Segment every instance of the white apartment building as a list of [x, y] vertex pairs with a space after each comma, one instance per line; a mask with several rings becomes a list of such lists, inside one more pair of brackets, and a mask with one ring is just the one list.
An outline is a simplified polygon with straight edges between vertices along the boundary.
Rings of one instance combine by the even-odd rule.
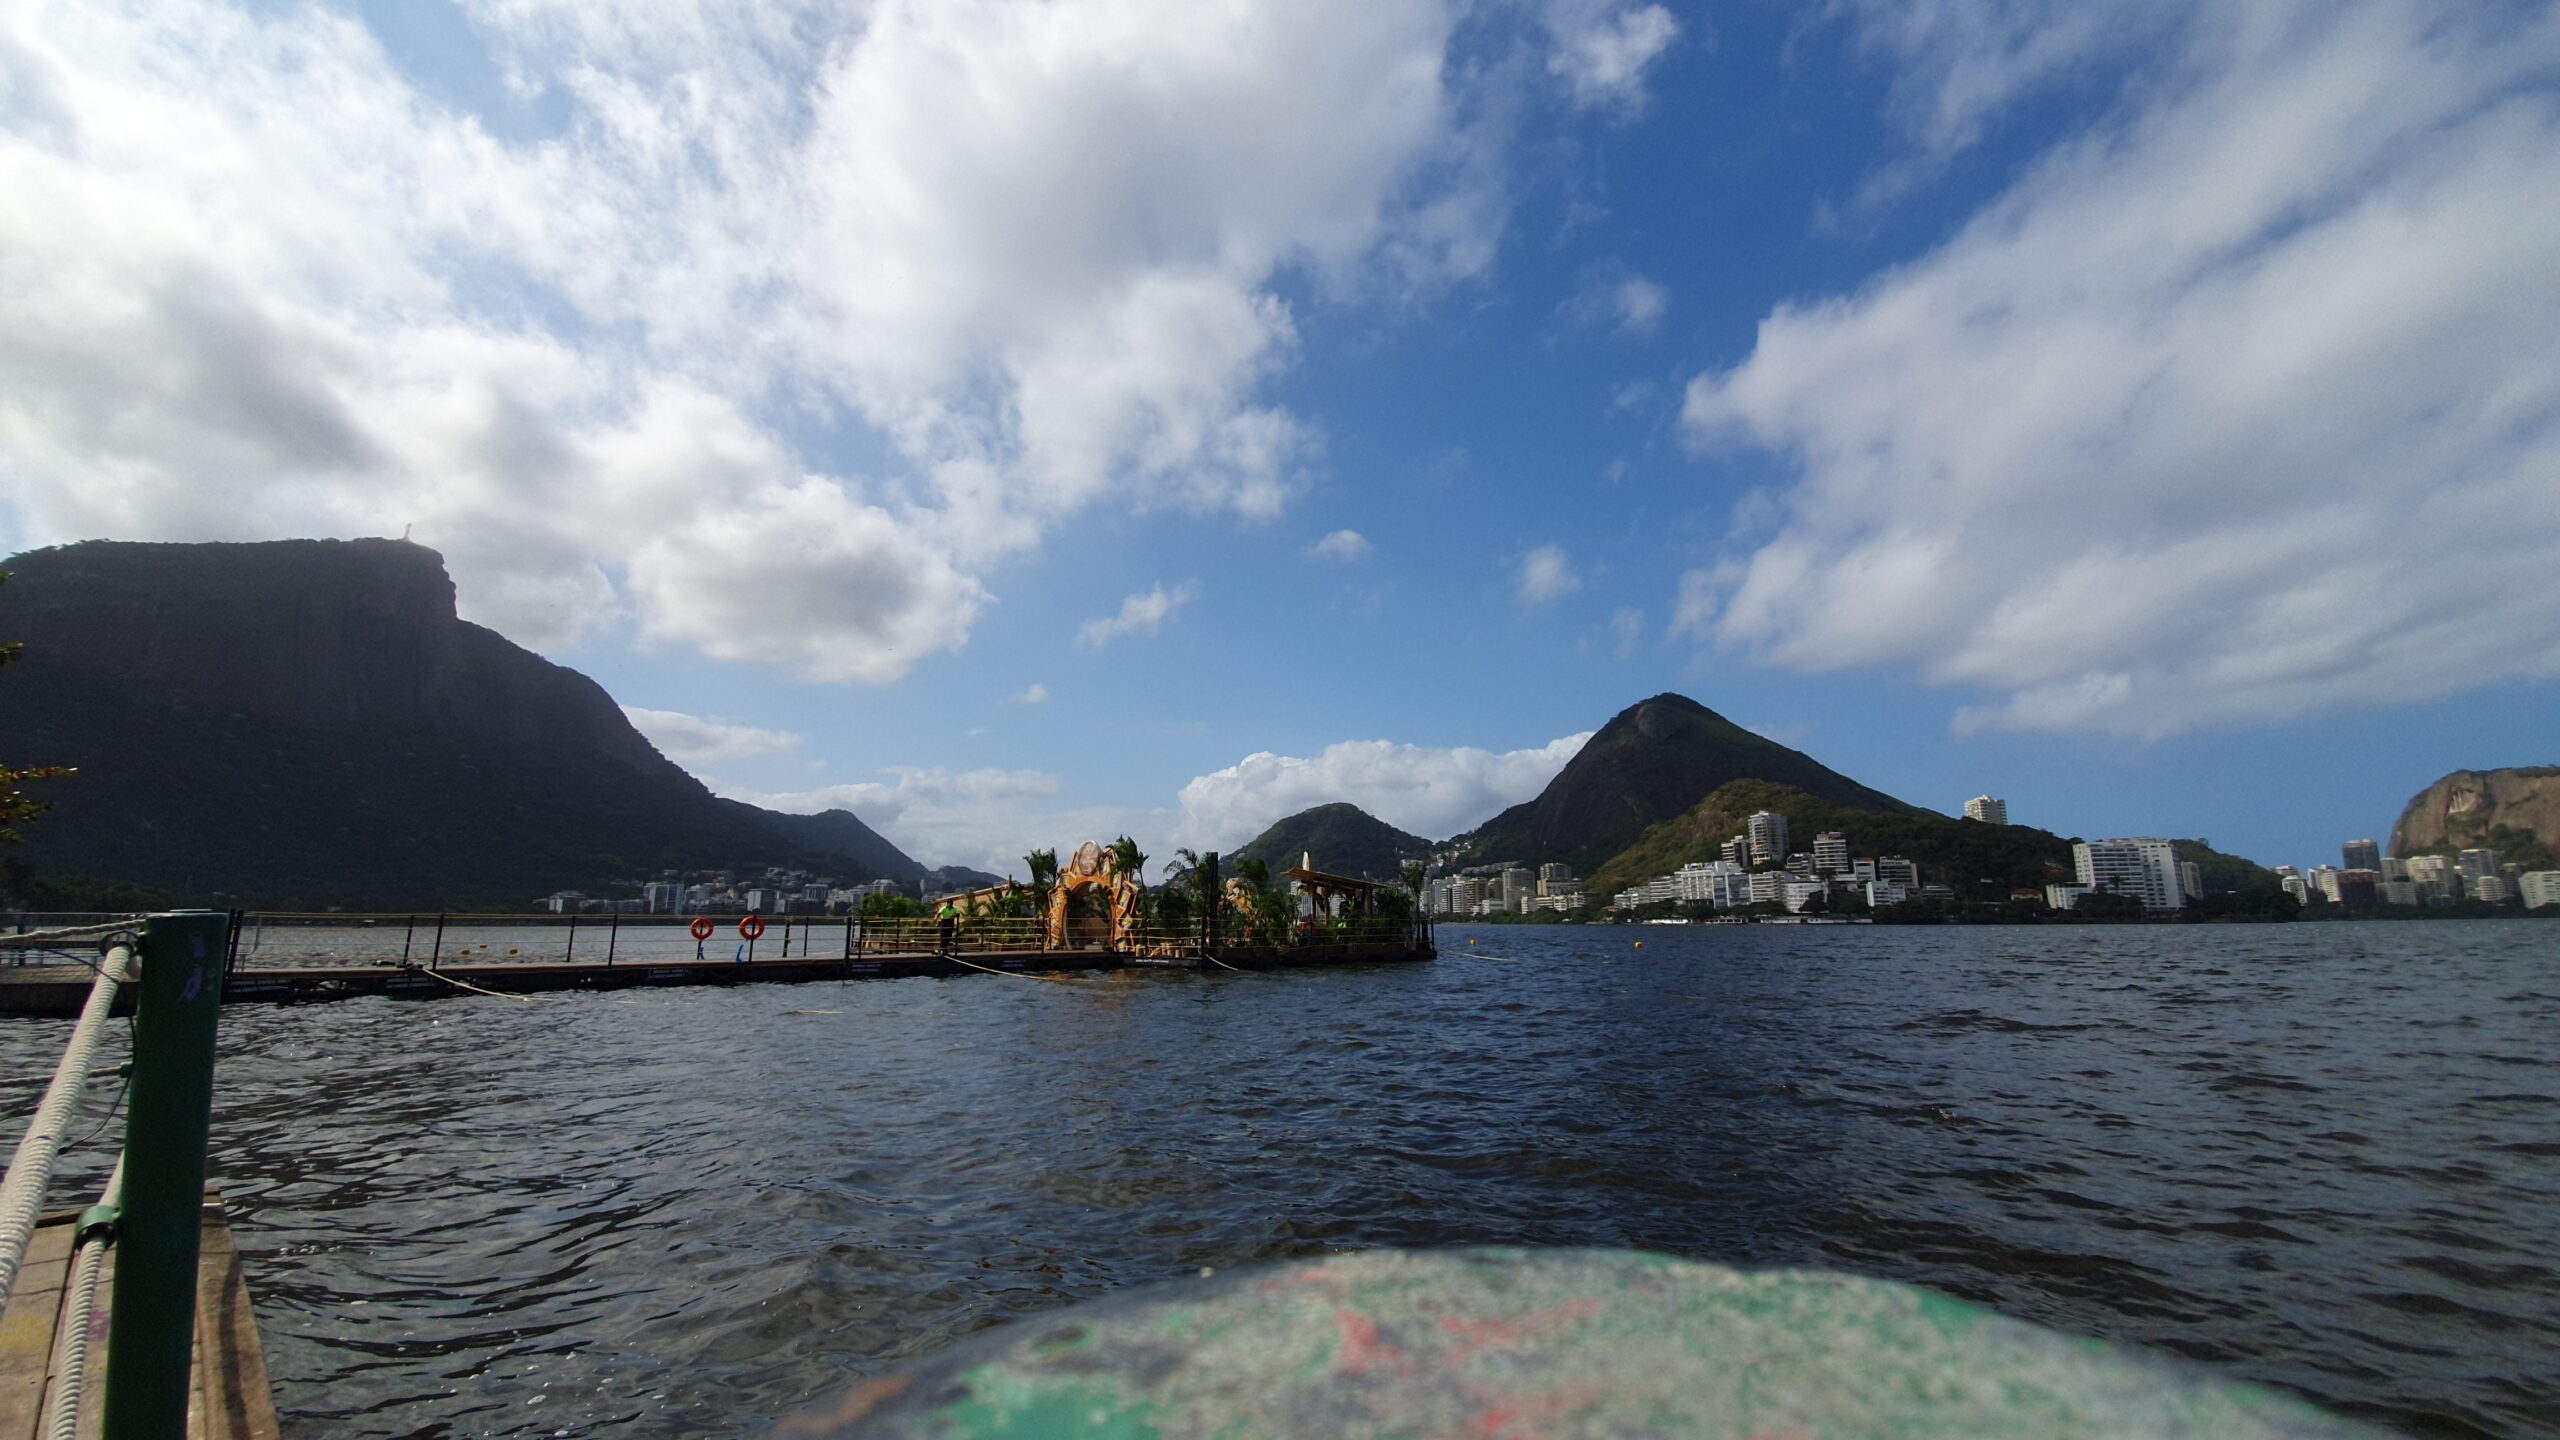
[[1751, 863], [1757, 865], [1775, 863], [1788, 854], [1788, 822], [1784, 815], [1774, 812], [1762, 811], [1749, 816], [1747, 831]]
[[2523, 905], [2528, 909], [2551, 905], [2560, 905], [2560, 871], [2536, 871], [2523, 873], [2518, 879], [2517, 888]]
[[1724, 910], [1748, 903], [1749, 888], [1747, 871], [1725, 860], [1719, 859], [1711, 862], [1694, 862], [1683, 866], [1676, 876], [1679, 886], [1679, 897], [1684, 901], [1704, 901]]
[[683, 902], [684, 891], [682, 886], [673, 882], [650, 882], [643, 887], [643, 898], [645, 902], [645, 913], [675, 914]]
[[2162, 911], [2184, 909], [2184, 892], [2171, 842], [2151, 836], [2076, 842], [2074, 852], [2077, 882], [2094, 890], [2108, 890], [2138, 898], [2147, 910]]
[[1815, 838], [1811, 854], [1814, 871], [1823, 874], [1839, 874], [1851, 870], [1847, 838], [1844, 832], [1820, 832]]
[[2196, 861], [2179, 861], [2178, 872], [2182, 891], [2186, 900], [2190, 903], [2202, 900], [2205, 895], [2200, 867]]
[[2006, 800], [1985, 795], [1968, 800], [1964, 806], [1964, 814], [1966, 818], [1988, 824], [2005, 825], [2009, 824]]
[[2055, 910], [2067, 911], [2075, 908], [2078, 900], [2089, 892], [2089, 887], [2082, 885], [2051, 884], [2045, 887], [2045, 899], [2048, 907]]
[[2461, 893], [2461, 883], [2451, 858], [2440, 855], [2421, 855], [2407, 858], [2404, 863], [2407, 878], [2418, 885], [2423, 904], [2454, 898]]
[[1872, 878], [1878, 881], [1898, 885], [1909, 891], [1916, 891], [1920, 885], [1916, 863], [1901, 857], [1884, 856], [1875, 858]]

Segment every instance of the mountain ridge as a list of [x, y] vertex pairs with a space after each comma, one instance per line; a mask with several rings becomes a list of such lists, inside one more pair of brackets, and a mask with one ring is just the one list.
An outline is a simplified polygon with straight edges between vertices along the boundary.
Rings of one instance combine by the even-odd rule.
[[[453, 583], [436, 551], [400, 541], [373, 539], [187, 544], [93, 541], [27, 552], [1, 563], [0, 634], [26, 646], [0, 690], [0, 751], [17, 763], [71, 764], [79, 773], [45, 785], [52, 806], [9, 857], [12, 870], [54, 882], [118, 882], [212, 903], [407, 908], [521, 905], [542, 892], [628, 881], [660, 871], [778, 866], [912, 882], [924, 868], [856, 820], [785, 816], [718, 797], [649, 744], [599, 684], [457, 616]], [[884, 877], [860, 872], [871, 861], [896, 867]]]
[[1403, 860], [1428, 860], [1435, 848], [1432, 841], [1396, 828], [1348, 802], [1335, 802], [1308, 808], [1274, 822], [1252, 841], [1232, 852], [1227, 865], [1260, 858], [1274, 873], [1298, 865], [1301, 856], [1312, 856], [1315, 869], [1382, 881], [1397, 880]]
[[2560, 852], [2560, 765], [2452, 771], [2411, 797], [2391, 829], [2388, 854], [2403, 857], [2429, 853], [2449, 853], [2475, 846], [2500, 849], [2504, 857], [2532, 867], [2551, 863]]
[[1691, 698], [1667, 691], [1630, 706], [1611, 718], [1535, 798], [1512, 807], [1450, 842], [1459, 865], [1511, 860], [1530, 865], [1560, 860], [1585, 875], [1633, 843], [1646, 829], [1684, 813], [1720, 786], [1742, 779], [1786, 784], [1820, 798], [1878, 813], [1929, 813], [1837, 773], [1802, 753], [1742, 728]]

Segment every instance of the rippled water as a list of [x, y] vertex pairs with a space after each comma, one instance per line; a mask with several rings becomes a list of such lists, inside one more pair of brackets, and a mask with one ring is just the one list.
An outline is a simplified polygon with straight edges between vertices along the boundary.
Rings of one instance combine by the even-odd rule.
[[[1626, 1245], [1739, 1263], [1817, 1265], [1922, 1283], [2071, 1331], [2152, 1346], [2430, 1435], [2560, 1435], [2560, 926], [2494, 923], [2170, 929], [1446, 929], [1439, 963], [1286, 974], [1123, 974], [1065, 983], [989, 977], [240, 1009], [226, 1016], [212, 1170], [230, 1200], [290, 1436], [759, 1434], [773, 1416], [962, 1333], [1142, 1281], [1333, 1248], [1478, 1242]], [[0, 1026], [10, 1113], [27, 1110], [63, 1034], [55, 1023]]]

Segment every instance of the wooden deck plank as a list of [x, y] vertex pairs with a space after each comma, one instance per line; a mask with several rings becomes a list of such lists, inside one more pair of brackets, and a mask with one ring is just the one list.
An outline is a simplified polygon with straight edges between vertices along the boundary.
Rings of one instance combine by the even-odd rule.
[[[195, 1343], [188, 1429], [191, 1440], [276, 1440], [280, 1427], [239, 1257], [218, 1194], [209, 1194], [203, 1212], [198, 1273]], [[80, 1212], [68, 1211], [43, 1218], [29, 1244], [29, 1264], [22, 1266], [5, 1317], [0, 1317], [0, 1440], [35, 1440], [59, 1351], [61, 1311], [70, 1248]], [[97, 1436], [103, 1413], [103, 1345], [92, 1339], [89, 1395], [78, 1434]], [[98, 1297], [92, 1337], [103, 1334], [112, 1293], [114, 1251], [110, 1250]]]

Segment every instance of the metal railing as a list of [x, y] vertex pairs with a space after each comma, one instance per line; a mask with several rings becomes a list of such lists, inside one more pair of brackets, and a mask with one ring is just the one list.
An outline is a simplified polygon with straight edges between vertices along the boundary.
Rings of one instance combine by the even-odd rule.
[[142, 919], [0, 937], [11, 949], [104, 943], [96, 980], [50, 1086], [20, 1139], [0, 1189], [0, 1312], [6, 1309], [69, 1123], [94, 1068], [100, 1035], [123, 985], [137, 990], [123, 1152], [103, 1197], [80, 1218], [64, 1304], [80, 1313], [45, 1401], [46, 1435], [68, 1437], [86, 1428], [88, 1306], [94, 1303], [107, 1246], [118, 1248], [107, 1339], [102, 1435], [108, 1440], [179, 1440], [186, 1433], [214, 1049], [231, 918], [219, 912], [181, 912]]

